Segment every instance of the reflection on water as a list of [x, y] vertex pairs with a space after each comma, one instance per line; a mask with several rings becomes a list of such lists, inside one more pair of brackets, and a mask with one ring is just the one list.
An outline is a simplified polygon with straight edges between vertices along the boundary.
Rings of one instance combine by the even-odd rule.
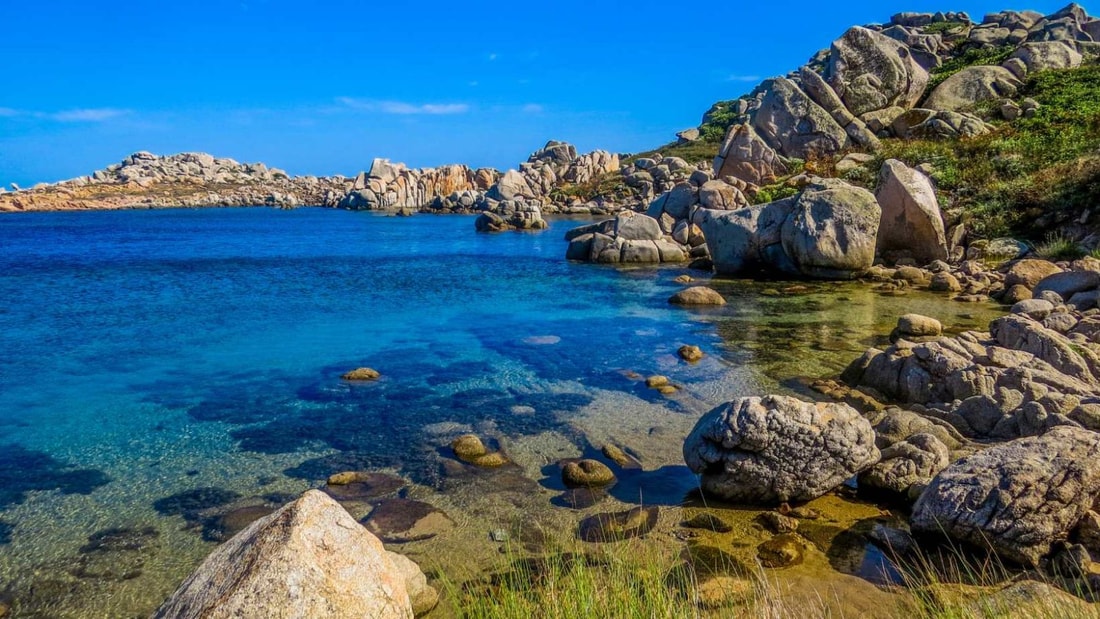
[[[619, 269], [565, 263], [562, 233], [576, 222], [555, 222], [545, 234], [475, 235], [471, 218], [398, 218], [324, 210], [217, 209], [149, 212], [32, 214], [0, 218], [0, 299], [0, 503], [0, 598], [13, 597], [16, 615], [61, 617], [145, 615], [220, 541], [337, 471], [366, 470], [384, 474], [397, 485], [376, 496], [371, 488], [344, 488], [341, 499], [357, 519], [387, 503], [387, 521], [426, 527], [401, 505], [430, 505], [455, 526], [399, 547], [434, 569], [492, 569], [499, 559], [493, 532], [506, 532], [536, 550], [549, 538], [575, 537], [581, 519], [608, 513], [641, 514], [654, 539], [679, 545], [675, 532], [698, 482], [682, 463], [681, 444], [700, 414], [722, 401], [746, 395], [801, 389], [798, 379], [835, 375], [867, 346], [881, 343], [899, 314], [914, 311], [934, 316], [950, 328], [971, 328], [989, 320], [992, 309], [956, 305], [930, 295], [884, 297], [856, 284], [813, 284], [786, 294], [774, 283], [713, 281], [730, 302], [724, 309], [699, 311], [668, 306], [682, 268]], [[557, 461], [586, 456], [612, 464], [600, 451], [610, 443], [639, 460], [640, 468], [615, 468], [618, 479], [605, 493], [568, 493], [560, 485]], [[873, 510], [862, 507], [838, 518], [820, 551], [824, 567], [869, 577], [877, 561], [862, 534], [844, 543], [843, 530]], [[491, 472], [457, 462], [448, 451], [451, 439], [474, 431], [514, 463]], [[721, 540], [725, 547], [761, 536], [749, 517]], [[667, 375], [682, 390], [667, 397], [643, 386], [643, 376]], [[380, 370], [380, 381], [348, 384], [338, 376], [362, 365]], [[675, 355], [684, 344], [699, 345], [708, 356], [690, 366]], [[460, 557], [461, 566], [437, 564], [447, 557]], [[730, 549], [744, 563], [753, 557]]]

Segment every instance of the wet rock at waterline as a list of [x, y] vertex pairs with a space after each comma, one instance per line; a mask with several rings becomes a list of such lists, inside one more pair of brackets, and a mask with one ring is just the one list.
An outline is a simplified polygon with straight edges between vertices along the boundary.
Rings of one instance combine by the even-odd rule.
[[695, 363], [703, 359], [705, 355], [699, 346], [685, 345], [678, 348], [678, 354], [681, 358], [689, 363]]
[[419, 618], [434, 609], [438, 604], [440, 595], [436, 589], [428, 584], [426, 576], [418, 565], [410, 559], [398, 553], [387, 551], [387, 555], [404, 581], [414, 615]]
[[393, 564], [379, 540], [365, 530], [338, 504], [321, 492], [309, 491], [299, 499], [255, 523], [212, 552], [202, 564], [159, 609], [154, 616], [159, 619], [190, 617], [221, 618], [255, 616], [278, 618], [336, 616], [363, 616], [410, 619], [413, 615], [404, 579]]
[[660, 508], [654, 506], [648, 507], [638, 507], [623, 512], [599, 514], [585, 518], [579, 525], [578, 537], [582, 540], [588, 542], [610, 542], [621, 541], [647, 534], [656, 526]]
[[780, 535], [760, 544], [757, 549], [757, 556], [763, 566], [767, 568], [783, 568], [801, 564], [804, 558], [805, 542], [796, 534], [787, 533]]
[[363, 521], [365, 528], [385, 542], [398, 544], [429, 539], [453, 528], [454, 522], [442, 511], [427, 503], [408, 499], [386, 499], [379, 502]]
[[870, 423], [851, 407], [840, 403], [807, 403], [791, 397], [772, 395], [761, 398], [744, 398], [719, 406], [702, 417], [686, 440], [683, 449], [685, 461], [694, 472], [701, 475], [701, 487], [705, 492], [731, 502], [762, 504], [809, 500], [825, 494], [856, 474], [875, 464], [880, 456]]
[[637, 459], [628, 453], [622, 448], [616, 445], [610, 444], [606, 444], [601, 450], [605, 457], [606, 457], [623, 469], [640, 469], [641, 465]]
[[874, 260], [881, 210], [873, 194], [866, 190], [834, 179], [815, 179], [798, 196], [734, 211], [699, 210], [695, 218], [703, 233], [716, 272], [729, 275], [748, 274], [765, 271], [797, 276], [827, 279], [851, 279], [870, 268]]
[[685, 528], [707, 530], [719, 533], [724, 533], [732, 531], [732, 527], [721, 518], [712, 514], [706, 513], [701, 513], [680, 524]]
[[485, 468], [493, 468], [502, 466], [508, 463], [507, 458], [499, 452], [489, 452], [479, 437], [475, 435], [463, 435], [453, 441], [451, 446], [457, 458], [466, 463]]
[[676, 293], [669, 299], [669, 303], [674, 305], [689, 306], [721, 306], [726, 304], [726, 300], [718, 292], [704, 286], [695, 286], [680, 291]]
[[930, 434], [915, 434], [883, 449], [880, 462], [859, 475], [860, 487], [882, 490], [905, 497], [913, 486], [926, 486], [933, 477], [950, 463], [950, 451], [937, 437]]
[[585, 459], [577, 461], [567, 461], [561, 464], [562, 480], [565, 485], [570, 488], [592, 488], [608, 486], [615, 482], [615, 475], [607, 466], [596, 460]]
[[327, 494], [338, 501], [367, 501], [377, 498], [394, 494], [401, 490], [407, 483], [399, 477], [382, 473], [359, 471], [350, 471], [335, 474], [329, 477], [326, 485], [322, 490]]
[[356, 382], [371, 381], [376, 380], [381, 377], [379, 372], [371, 368], [358, 368], [342, 375], [341, 378], [346, 381]]
[[1065, 426], [1055, 428], [1040, 436], [1019, 439], [993, 447], [953, 463], [935, 477], [914, 506], [911, 522], [914, 532], [936, 536], [944, 534], [953, 540], [992, 550], [1004, 559], [1029, 567], [1038, 565], [1040, 559], [1050, 553], [1055, 542], [1065, 539], [1085, 516], [1100, 496], [1100, 434], [1079, 428]]

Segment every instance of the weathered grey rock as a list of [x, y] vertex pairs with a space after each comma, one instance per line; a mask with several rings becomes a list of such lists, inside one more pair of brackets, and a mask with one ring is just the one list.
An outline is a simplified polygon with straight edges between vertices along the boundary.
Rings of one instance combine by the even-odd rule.
[[908, 47], [890, 38], [866, 28], [855, 27], [850, 29], [832, 45], [828, 68], [828, 81], [852, 113], [858, 116], [868, 112], [894, 106], [906, 108], [914, 107], [924, 93], [929, 77], [928, 72], [915, 61]]
[[936, 476], [914, 506], [911, 522], [914, 531], [934, 535], [945, 534], [954, 540], [993, 550], [1004, 559], [1030, 567], [1037, 566], [1041, 558], [1049, 553], [1056, 541], [1063, 540], [1085, 515], [1100, 494], [1100, 434], [1079, 428], [1057, 427], [1041, 436], [1020, 439], [996, 446], [955, 462]]
[[788, 173], [788, 169], [775, 150], [765, 142], [750, 124], [737, 124], [730, 127], [714, 163], [714, 176], [719, 179], [729, 176], [751, 183], [761, 185], [771, 183], [778, 177]]
[[881, 253], [900, 250], [908, 252], [912, 258], [923, 264], [949, 258], [943, 220], [934, 188], [928, 177], [897, 160], [891, 159], [884, 162], [879, 175], [879, 185], [875, 195], [881, 210], [881, 218], [878, 230], [877, 250]]
[[651, 217], [627, 211], [618, 215], [615, 221], [615, 236], [624, 240], [657, 240], [663, 237], [658, 221]]
[[1093, 271], [1068, 271], [1049, 275], [1037, 283], [1033, 290], [1033, 294], [1037, 297], [1044, 292], [1049, 291], [1056, 293], [1063, 299], [1068, 299], [1080, 292], [1100, 288], [1100, 273]]
[[1081, 65], [1083, 57], [1075, 48], [1065, 41], [1028, 42], [1021, 46], [1013, 53], [1012, 58], [1017, 58], [1023, 61], [1029, 73], [1047, 70], [1075, 68]]
[[500, 201], [509, 200], [513, 200], [517, 198], [534, 198], [535, 194], [528, 183], [525, 177], [519, 172], [515, 170], [508, 170], [500, 179], [489, 191], [487, 195], [491, 199]]
[[716, 272], [731, 275], [761, 270], [775, 270], [797, 275], [797, 268], [784, 253], [781, 243], [781, 231], [783, 223], [792, 213], [796, 199], [789, 198], [768, 204], [758, 205], [734, 211], [719, 211], [704, 209], [698, 211], [695, 220], [702, 229]]
[[719, 406], [702, 417], [684, 444], [685, 463], [695, 472], [701, 475], [701, 487], [708, 493], [733, 502], [770, 504], [813, 499], [835, 488], [852, 476], [878, 462], [879, 454], [870, 424], [851, 407], [841, 403], [814, 404], [783, 396], [767, 396], [763, 398], [744, 398]]
[[860, 486], [878, 489], [905, 496], [913, 485], [928, 485], [934, 476], [947, 467], [950, 461], [949, 449], [937, 438], [930, 434], [915, 434], [882, 450], [881, 460], [859, 476]]
[[865, 271], [873, 264], [881, 214], [881, 210], [873, 194], [866, 190], [838, 181], [824, 181], [806, 188], [795, 203], [790, 216], [784, 221], [781, 231], [782, 248], [801, 274], [810, 277], [830, 279], [850, 279]]
[[698, 196], [700, 205], [704, 208], [720, 210], [735, 210], [749, 206], [748, 201], [740, 189], [721, 180], [710, 180], [700, 186]]
[[440, 596], [438, 591], [428, 583], [425, 575], [421, 569], [415, 562], [400, 554], [388, 550], [387, 553], [397, 572], [404, 580], [409, 597], [411, 607], [415, 616], [420, 617], [434, 609], [438, 604]]
[[1040, 299], [1031, 299], [1021, 301], [1013, 305], [1010, 311], [1013, 314], [1025, 315], [1040, 322], [1052, 313], [1054, 309], [1054, 305], [1048, 301]]
[[379, 541], [355, 521], [340, 505], [323, 493], [312, 489], [297, 500], [268, 516], [258, 520], [211, 553], [203, 563], [155, 613], [156, 618], [204, 617], [212, 619], [226, 617], [347, 617], [412, 618], [413, 613], [404, 579]]
[[1018, 78], [1007, 69], [999, 66], [972, 66], [957, 72], [935, 88], [924, 102], [923, 107], [937, 110], [956, 111], [986, 100], [1014, 97], [1022, 85]]
[[849, 143], [849, 138], [844, 129], [832, 118], [830, 114], [814, 102], [793, 82], [785, 78], [774, 78], [761, 85], [765, 93], [753, 118], [753, 126], [762, 138], [784, 156], [802, 158], [824, 157], [842, 151]]

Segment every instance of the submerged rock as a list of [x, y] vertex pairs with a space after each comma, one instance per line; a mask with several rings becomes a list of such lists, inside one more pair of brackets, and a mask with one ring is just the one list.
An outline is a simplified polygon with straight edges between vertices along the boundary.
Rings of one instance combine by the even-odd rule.
[[202, 564], [154, 614], [156, 618], [204, 617], [209, 619], [258, 616], [276, 618], [335, 616], [364, 616], [407, 619], [413, 616], [404, 580], [378, 539], [359, 526], [342, 507], [319, 491], [308, 491], [299, 499], [255, 523], [212, 552]]
[[387, 555], [392, 562], [398, 574], [403, 578], [413, 612], [416, 617], [421, 617], [435, 608], [438, 604], [440, 596], [438, 591], [428, 583], [425, 575], [419, 565], [403, 555], [387, 550]]
[[705, 355], [699, 346], [685, 345], [678, 348], [678, 354], [681, 358], [690, 363], [695, 363], [703, 359]]
[[695, 516], [680, 525], [686, 528], [707, 530], [719, 533], [724, 533], [732, 531], [732, 527], [722, 519], [712, 514], [707, 513], [703, 513]]
[[783, 568], [801, 564], [804, 558], [804, 543], [798, 535], [788, 534], [779, 535], [760, 544], [757, 549], [757, 556], [763, 566], [769, 568]]
[[678, 292], [668, 299], [670, 304], [687, 306], [698, 305], [704, 306], [708, 305], [717, 306], [725, 305], [726, 301], [719, 293], [709, 288], [702, 286], [694, 286]]
[[381, 377], [379, 372], [371, 368], [358, 368], [342, 375], [341, 378], [347, 381], [367, 381], [376, 380]]
[[579, 526], [579, 538], [587, 542], [613, 542], [641, 536], [647, 534], [656, 526], [659, 513], [659, 509], [655, 506], [648, 507], [637, 507], [624, 512], [599, 514], [583, 519]]
[[1004, 559], [1030, 567], [1037, 566], [1040, 559], [1050, 553], [1055, 542], [1066, 539], [1100, 496], [1100, 434], [1079, 428], [1062, 426], [1052, 429], [1042, 436], [1023, 438], [995, 446], [956, 462], [937, 475], [914, 506], [911, 522], [914, 531], [930, 535], [941, 535], [982, 548], [990, 548]]
[[572, 488], [586, 488], [607, 486], [615, 482], [615, 474], [605, 465], [597, 460], [586, 459], [578, 461], [570, 461], [562, 464], [562, 479], [566, 486]]
[[408, 499], [386, 499], [379, 502], [363, 522], [367, 529], [385, 542], [398, 544], [429, 539], [439, 534], [450, 530], [454, 525], [453, 521], [442, 511], [427, 503]]
[[870, 423], [851, 407], [840, 403], [807, 403], [791, 397], [773, 395], [762, 398], [744, 398], [719, 406], [702, 417], [684, 444], [684, 458], [688, 466], [701, 476], [701, 486], [704, 491], [726, 500], [741, 503], [776, 504], [781, 502], [810, 500], [832, 490], [857, 473], [877, 463], [880, 455]]
[[489, 452], [482, 442], [480, 438], [475, 435], [470, 434], [461, 436], [452, 442], [452, 448], [457, 458], [462, 461], [479, 467], [490, 468], [500, 467], [508, 463], [507, 457], [498, 452]]

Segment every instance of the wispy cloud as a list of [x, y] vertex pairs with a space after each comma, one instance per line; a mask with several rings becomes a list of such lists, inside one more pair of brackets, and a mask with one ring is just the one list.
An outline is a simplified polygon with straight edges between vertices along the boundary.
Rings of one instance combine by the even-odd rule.
[[83, 109], [75, 109], [62, 111], [51, 115], [51, 118], [60, 122], [102, 122], [130, 114], [129, 110], [110, 108], [87, 108]]
[[65, 123], [94, 123], [103, 122], [125, 116], [130, 115], [133, 111], [124, 109], [108, 108], [85, 108], [65, 110], [54, 112], [23, 110], [4, 107], [0, 107], [0, 117], [15, 118], [25, 118], [60, 122]]
[[545, 111], [545, 109], [542, 105], [534, 103], [528, 103], [521, 108], [524, 113], [533, 114], [539, 114]]
[[493, 61], [497, 60], [498, 56], [498, 54], [494, 52], [489, 54], [488, 54], [487, 58], [489, 61]]
[[726, 77], [725, 81], [734, 82], [758, 82], [762, 80], [761, 76], [757, 75], [748, 75], [734, 74]]
[[462, 103], [426, 103], [420, 104], [396, 101], [382, 101], [364, 100], [347, 97], [337, 97], [336, 102], [349, 108], [357, 110], [398, 115], [445, 115], [464, 114], [470, 110], [470, 105]]

